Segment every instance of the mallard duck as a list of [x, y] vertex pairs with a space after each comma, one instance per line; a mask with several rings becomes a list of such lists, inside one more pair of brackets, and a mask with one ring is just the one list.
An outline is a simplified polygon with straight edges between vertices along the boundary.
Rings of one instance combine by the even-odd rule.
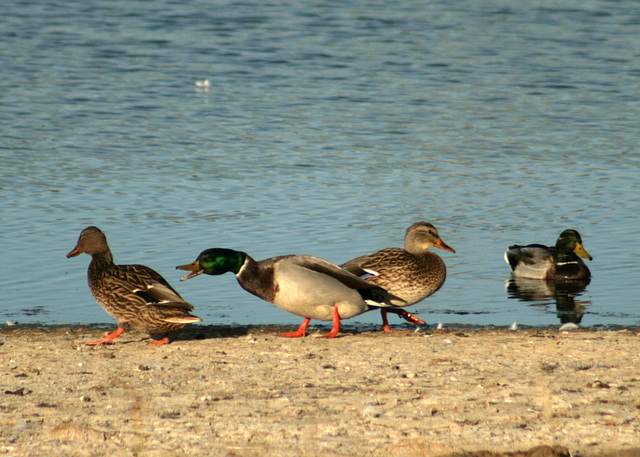
[[348, 319], [363, 313], [372, 308], [387, 307], [404, 304], [402, 300], [327, 261], [317, 257], [305, 255], [288, 255], [270, 258], [257, 262], [244, 252], [221, 248], [214, 248], [203, 251], [192, 264], [175, 267], [190, 272], [180, 280], [187, 280], [203, 273], [211, 275], [220, 275], [230, 271], [234, 273], [240, 286], [250, 293], [286, 311], [304, 318], [303, 322], [296, 332], [283, 334], [282, 337], [302, 337], [306, 335], [306, 329], [311, 319], [333, 321], [333, 329], [323, 338], [334, 338], [339, 331], [341, 319]]
[[82, 231], [74, 249], [67, 254], [67, 258], [74, 257], [87, 252], [92, 258], [88, 271], [88, 279], [89, 287], [98, 304], [118, 322], [118, 329], [101, 340], [87, 343], [93, 345], [109, 343], [123, 333], [125, 324], [151, 334], [164, 333], [164, 339], [149, 342], [153, 345], [161, 345], [169, 342], [169, 332], [180, 330], [188, 324], [200, 322], [201, 318], [189, 314], [194, 307], [182, 298], [159, 273], [143, 265], [115, 265], [104, 233], [96, 227], [88, 227]]
[[[388, 248], [350, 260], [340, 267], [356, 275], [364, 277], [367, 281], [381, 287], [404, 300], [407, 306], [420, 302], [440, 289], [446, 278], [446, 265], [440, 257], [428, 249], [435, 247], [455, 253], [453, 249], [443, 242], [434, 226], [427, 222], [421, 221], [413, 224], [405, 231], [404, 248]], [[414, 324], [424, 324], [424, 322], [405, 310], [400, 310], [381, 308], [383, 330], [387, 332], [392, 331], [387, 320], [387, 313], [392, 312], [399, 315]]]
[[509, 247], [504, 256], [505, 260], [509, 265], [513, 276], [525, 278], [549, 280], [570, 280], [585, 279], [591, 276], [589, 269], [579, 256], [590, 260], [594, 259], [584, 249], [580, 235], [576, 230], [568, 229], [563, 231], [557, 239], [555, 247], [549, 247], [538, 244], [533, 244], [525, 246], [514, 245]]

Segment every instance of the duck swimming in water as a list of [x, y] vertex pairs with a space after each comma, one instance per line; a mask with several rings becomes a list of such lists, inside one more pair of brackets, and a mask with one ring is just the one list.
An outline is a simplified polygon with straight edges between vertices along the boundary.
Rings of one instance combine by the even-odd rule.
[[555, 247], [549, 247], [539, 244], [533, 244], [524, 246], [514, 245], [509, 247], [504, 256], [505, 260], [509, 265], [513, 276], [524, 278], [550, 280], [576, 280], [590, 278], [591, 274], [588, 268], [580, 257], [590, 260], [594, 258], [585, 251], [580, 235], [576, 230], [568, 229], [563, 231], [557, 239]]

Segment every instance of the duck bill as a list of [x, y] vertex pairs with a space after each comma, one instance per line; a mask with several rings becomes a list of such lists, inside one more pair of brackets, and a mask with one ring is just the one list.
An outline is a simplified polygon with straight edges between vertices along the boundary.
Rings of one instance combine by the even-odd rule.
[[193, 278], [203, 273], [205, 271], [200, 268], [199, 261], [197, 260], [192, 263], [185, 265], [177, 266], [176, 269], [185, 270], [191, 272], [186, 275], [179, 280], [184, 281]]
[[442, 239], [438, 238], [434, 245], [436, 247], [444, 250], [447, 251], [455, 253], [455, 250], [442, 241]]
[[67, 259], [68, 258], [75, 257], [81, 254], [82, 252], [78, 249], [77, 245], [73, 250], [66, 254]]
[[578, 255], [591, 261], [593, 258], [592, 256], [588, 254], [581, 243], [577, 243], [574, 252]]

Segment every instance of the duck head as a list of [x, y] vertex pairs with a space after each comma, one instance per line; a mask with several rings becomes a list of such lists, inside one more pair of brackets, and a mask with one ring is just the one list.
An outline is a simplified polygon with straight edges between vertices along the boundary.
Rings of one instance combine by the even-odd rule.
[[594, 258], [586, 252], [582, 243], [581, 237], [577, 231], [572, 229], [567, 229], [562, 232], [556, 242], [556, 248], [558, 253], [571, 252], [571, 251], [580, 256], [591, 261]]
[[216, 275], [220, 275], [230, 271], [237, 274], [240, 270], [245, 261], [247, 256], [244, 252], [221, 248], [212, 248], [201, 252], [195, 261], [186, 265], [177, 266], [176, 269], [184, 270], [191, 272], [180, 279], [183, 281], [190, 279], [201, 274]]
[[410, 252], [417, 253], [423, 252], [432, 247], [436, 247], [447, 251], [455, 253], [455, 250], [449, 246], [441, 239], [437, 230], [433, 225], [427, 222], [422, 221], [412, 224], [407, 230], [405, 236], [405, 249]]
[[109, 249], [106, 237], [102, 231], [96, 227], [91, 226], [84, 229], [79, 236], [76, 246], [65, 256], [68, 258], [74, 257], [84, 253], [94, 256], [94, 255], [109, 252]]

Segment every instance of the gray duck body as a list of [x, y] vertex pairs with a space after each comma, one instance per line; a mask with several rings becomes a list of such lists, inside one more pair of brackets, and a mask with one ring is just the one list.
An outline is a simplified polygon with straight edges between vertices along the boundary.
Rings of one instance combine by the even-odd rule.
[[341, 319], [347, 319], [363, 313], [374, 307], [393, 307], [403, 303], [373, 284], [365, 281], [318, 257], [302, 255], [290, 255], [271, 258], [257, 262], [247, 255], [244, 264], [236, 275], [238, 282], [244, 289], [284, 310], [301, 317], [326, 321], [332, 320], [334, 306], [336, 306]]

